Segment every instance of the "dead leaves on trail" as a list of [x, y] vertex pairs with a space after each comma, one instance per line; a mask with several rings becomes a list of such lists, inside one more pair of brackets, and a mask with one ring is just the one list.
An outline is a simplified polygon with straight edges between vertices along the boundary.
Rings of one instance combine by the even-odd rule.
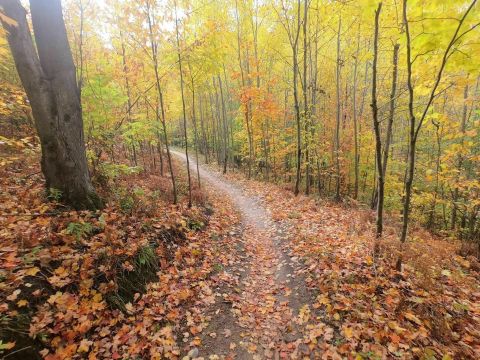
[[[380, 258], [372, 258], [373, 238], [369, 212], [325, 204], [303, 197], [296, 198], [275, 186], [249, 181], [247, 191], [268, 208], [275, 223], [266, 216], [265, 228], [255, 229], [249, 224], [243, 233], [242, 252], [235, 250], [237, 238], [228, 233], [239, 217], [222, 195], [213, 193], [208, 196], [216, 211], [208, 217], [202, 205], [189, 210], [183, 206], [175, 207], [158, 198], [153, 205], [150, 191], [157, 180], [144, 176], [125, 180], [124, 186], [134, 182], [146, 190], [138, 199], [136, 208], [125, 213], [115, 202], [101, 213], [61, 211], [55, 203], [47, 204], [43, 199], [39, 174], [26, 177], [4, 176], [13, 172], [25, 174], [29, 163], [14, 162], [1, 172], [2, 197], [0, 264], [0, 355], [20, 349], [25, 340], [47, 360], [74, 359], [178, 358], [185, 354], [197, 355], [206, 339], [226, 341], [229, 354], [249, 353], [253, 358], [391, 359], [476, 359], [480, 357], [480, 312], [479, 265], [476, 260], [455, 255], [456, 245], [434, 239], [422, 232], [416, 232], [405, 248], [406, 267], [402, 275], [393, 270], [396, 249], [394, 231], [387, 227]], [[216, 314], [206, 312], [218, 301], [230, 306], [238, 324], [223, 324], [218, 331], [206, 331]], [[294, 300], [303, 281], [316, 296]], [[290, 242], [276, 242], [279, 230], [288, 235]], [[219, 284], [230, 284], [229, 292], [218, 293]], [[228, 271], [232, 265], [237, 267], [235, 275]], [[284, 271], [286, 265], [292, 266], [292, 272]], [[282, 253], [290, 253], [287, 262]]]
[[301, 196], [296, 198], [290, 193], [272, 185], [251, 181], [246, 181], [230, 175], [236, 181], [242, 181], [251, 195], [261, 198], [266, 206], [271, 209], [274, 219], [280, 223], [291, 226], [292, 240], [288, 248], [291, 253], [302, 260], [308, 286], [319, 295], [309, 309], [302, 309], [298, 320], [306, 324], [303, 342], [311, 349], [313, 358], [354, 358], [359, 359], [392, 358], [447, 359], [478, 359], [480, 355], [480, 293], [478, 260], [468, 259], [455, 255], [458, 246], [432, 237], [424, 232], [415, 232], [405, 250], [407, 262], [402, 274], [397, 273], [394, 269], [398, 241], [393, 228], [388, 227], [382, 243], [382, 254], [377, 260], [372, 257], [374, 224], [368, 211], [327, 204], [318, 204], [313, 199]]

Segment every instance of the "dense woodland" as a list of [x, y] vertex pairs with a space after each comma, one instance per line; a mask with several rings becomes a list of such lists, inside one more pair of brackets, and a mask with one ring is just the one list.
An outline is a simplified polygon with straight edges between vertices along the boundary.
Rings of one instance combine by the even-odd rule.
[[[329, 347], [320, 347], [326, 358], [386, 358], [459, 359], [480, 357], [479, 323], [477, 260], [480, 256], [480, 15], [478, 0], [295, 0], [135, 1], [113, 0], [70, 0], [36, 1], [0, 0], [0, 140], [2, 181], [0, 245], [0, 292], [0, 324], [6, 328], [0, 352], [14, 356], [20, 342], [29, 352], [28, 358], [130, 358], [197, 357], [201, 341], [188, 338], [189, 348], [181, 348], [176, 333], [181, 322], [196, 323], [186, 304], [204, 291], [190, 289], [194, 272], [219, 271], [212, 259], [224, 251], [204, 253], [197, 249], [209, 248], [214, 224], [216, 237], [228, 238], [233, 225], [241, 222], [201, 177], [201, 165], [265, 199], [275, 221], [291, 221], [297, 232], [289, 250], [313, 268], [308, 257], [315, 253], [318, 261], [340, 261], [337, 251], [354, 251], [372, 271], [362, 277], [385, 281], [374, 290], [399, 281], [403, 294], [411, 276], [434, 282], [435, 267], [447, 286], [459, 286], [447, 294], [470, 299], [458, 305], [436, 298], [427, 310], [419, 302], [411, 308], [437, 318], [440, 310], [447, 320], [436, 331], [423, 317], [411, 309], [402, 320], [421, 329], [408, 339], [389, 338], [393, 348], [377, 337], [362, 338], [360, 328], [327, 324], [320, 331]], [[70, 297], [55, 303], [62, 295], [79, 293], [93, 301], [89, 311], [77, 300], [75, 313], [109, 309], [123, 332], [128, 316], [158, 317], [148, 311], [149, 296], [168, 303], [175, 292], [180, 299], [162, 312], [175, 327], [162, 326], [151, 334], [151, 323], [144, 324], [145, 332], [137, 350], [132, 344], [114, 351], [95, 337], [106, 330], [104, 313], [82, 331], [82, 316], [77, 315], [76, 335], [52, 307], [75, 303]], [[19, 303], [20, 284], [40, 274], [46, 274], [35, 287], [47, 289], [27, 311], [29, 330], [19, 325], [22, 340], [17, 340], [12, 322], [28, 303]], [[327, 285], [313, 285], [307, 275], [308, 287], [319, 291], [316, 304], [336, 322], [349, 318], [321, 293]], [[393, 295], [398, 306], [385, 316], [384, 330], [402, 338], [407, 330], [395, 322], [408, 305]], [[105, 239], [112, 242], [105, 253], [121, 257], [105, 266], [105, 275], [93, 275], [101, 257], [96, 253]], [[261, 357], [301, 358], [298, 348], [283, 347], [278, 353], [260, 353], [247, 346], [248, 352]], [[63, 263], [46, 262], [35, 254], [47, 251], [54, 260], [57, 242], [62, 241]], [[119, 268], [141, 278], [128, 279], [142, 285], [123, 292]], [[329, 242], [351, 226], [361, 247], [350, 246], [341, 235], [336, 245]], [[147, 286], [156, 276], [172, 286], [170, 294]], [[151, 247], [160, 232], [174, 243], [180, 238], [188, 242]], [[451, 278], [454, 270], [446, 265], [448, 259], [463, 268], [464, 280]], [[319, 358], [316, 339], [308, 343], [310, 358]], [[441, 310], [449, 306], [462, 313], [460, 322], [451, 323], [456, 316]], [[36, 313], [49, 305], [55, 321]], [[342, 217], [344, 226], [336, 229], [332, 213]], [[186, 261], [189, 269], [177, 274], [178, 262]], [[90, 261], [88, 277], [77, 266]], [[410, 297], [433, 299], [433, 294], [417, 293]], [[354, 223], [369, 223], [361, 235]], [[355, 341], [347, 350], [339, 338]], [[299, 316], [312, 320], [303, 307]], [[186, 164], [178, 158], [180, 150], [186, 157]], [[382, 351], [365, 343], [386, 346]], [[352, 263], [341, 265], [353, 272]], [[141, 310], [131, 305], [143, 301]], [[426, 289], [411, 280], [416, 289]], [[201, 330], [189, 331], [194, 338]]]

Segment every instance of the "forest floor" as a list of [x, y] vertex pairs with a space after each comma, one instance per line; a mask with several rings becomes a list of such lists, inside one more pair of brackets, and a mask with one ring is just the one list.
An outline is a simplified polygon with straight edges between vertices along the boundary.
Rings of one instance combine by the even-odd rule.
[[[289, 357], [298, 358], [309, 353], [308, 348], [304, 347], [303, 355], [301, 346], [306, 324], [299, 315], [314, 303], [315, 297], [307, 287], [298, 258], [291, 256], [284, 245], [289, 239], [289, 229], [285, 225], [274, 221], [270, 210], [265, 207], [257, 196], [248, 194], [231, 180], [225, 178], [220, 174], [201, 165], [199, 171], [201, 180], [214, 190], [219, 190], [230, 199], [241, 214], [242, 222], [242, 229], [237, 256], [242, 258], [236, 265], [225, 270], [225, 276], [228, 280], [221, 290], [221, 295], [218, 299], [217, 306], [211, 309], [215, 316], [206, 331], [205, 341], [199, 352], [200, 356], [213, 354], [221, 356], [242, 358]], [[186, 162], [185, 154], [177, 151], [171, 151], [175, 156]], [[196, 164], [191, 162], [192, 178], [196, 178]]]
[[102, 168], [110, 179], [95, 175], [96, 187], [108, 201], [107, 208], [96, 212], [78, 212], [67, 209], [53, 199], [45, 199], [37, 149], [30, 138], [0, 148], [4, 161], [0, 166], [0, 355], [8, 359], [194, 359], [411, 359], [478, 359], [480, 355], [480, 265], [477, 258], [460, 253], [461, 246], [457, 241], [436, 238], [419, 227], [412, 226], [410, 238], [404, 249], [405, 266], [401, 274], [393, 268], [398, 254], [398, 222], [389, 215], [379, 257], [373, 258], [374, 213], [353, 203], [335, 203], [311, 196], [294, 196], [291, 191], [270, 183], [246, 179], [239, 171], [221, 174], [214, 165], [200, 164], [201, 189], [197, 183], [195, 164], [191, 162], [194, 206], [190, 209], [186, 204], [187, 186], [183, 154], [175, 151], [175, 170], [180, 197], [179, 205], [171, 205], [171, 184], [168, 174], [158, 175], [158, 165], [144, 163], [145, 171], [131, 173], [128, 166], [118, 165]]
[[[226, 195], [242, 215], [244, 230], [238, 239], [243, 258], [225, 272], [231, 277], [229, 285], [221, 289], [223, 298], [212, 311], [217, 315], [206, 330], [200, 355], [214, 354], [229, 358], [355, 358], [359, 359], [400, 358], [445, 359], [468, 358], [475, 359], [480, 356], [480, 264], [474, 256], [460, 256], [460, 243], [434, 237], [419, 226], [412, 225], [411, 239], [403, 250], [406, 264], [401, 274], [395, 271], [393, 266], [400, 250], [398, 243], [398, 221], [392, 217], [388, 219], [379, 257], [374, 258], [372, 251], [374, 244], [374, 215], [370, 209], [362, 209], [356, 204], [338, 204], [301, 195], [296, 197], [289, 191], [268, 183], [245, 179], [243, 174], [229, 171], [225, 176], [214, 166], [202, 164], [199, 168], [201, 180]], [[196, 178], [195, 162], [191, 160], [192, 179]], [[185, 160], [184, 153], [174, 152], [176, 156]], [[232, 338], [228, 350], [225, 338]]]

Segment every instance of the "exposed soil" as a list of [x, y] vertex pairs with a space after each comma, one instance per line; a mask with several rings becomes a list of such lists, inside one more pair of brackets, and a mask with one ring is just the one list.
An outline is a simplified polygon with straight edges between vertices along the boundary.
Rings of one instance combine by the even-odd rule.
[[[291, 258], [286, 244], [292, 234], [286, 225], [273, 221], [270, 212], [262, 203], [261, 199], [253, 196], [215, 171], [200, 164], [200, 175], [204, 185], [206, 182], [210, 190], [223, 192], [236, 206], [242, 217], [242, 229], [234, 235], [238, 244], [235, 257], [239, 260], [223, 271], [223, 285], [217, 289], [217, 301], [210, 311], [211, 321], [203, 333], [202, 344], [197, 351], [189, 354], [207, 358], [213, 355], [223, 358], [249, 359], [254, 358], [276, 358], [288, 356], [292, 358], [298, 358], [308, 353], [308, 349], [302, 348], [303, 330], [305, 323], [301, 318], [302, 309], [308, 313], [314, 298], [313, 294], [307, 289], [302, 274], [302, 268], [295, 258]], [[171, 151], [175, 156], [185, 161], [185, 155], [177, 151]], [[194, 160], [190, 160], [191, 169], [197, 170]]]

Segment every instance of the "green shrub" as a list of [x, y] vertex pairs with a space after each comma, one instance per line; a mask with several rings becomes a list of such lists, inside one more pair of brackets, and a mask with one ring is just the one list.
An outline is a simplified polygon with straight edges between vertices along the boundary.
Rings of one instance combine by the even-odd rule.
[[65, 232], [69, 235], [73, 235], [76, 239], [78, 241], [84, 238], [92, 233], [94, 229], [93, 225], [87, 222], [70, 222], [67, 227]]

